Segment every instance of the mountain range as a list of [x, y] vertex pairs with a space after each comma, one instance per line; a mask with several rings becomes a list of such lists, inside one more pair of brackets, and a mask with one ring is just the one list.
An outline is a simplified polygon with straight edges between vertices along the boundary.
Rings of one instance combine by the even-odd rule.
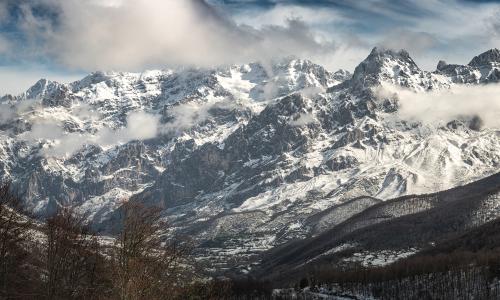
[[[449, 231], [470, 229], [498, 217], [498, 172], [500, 161], [500, 130], [476, 112], [465, 112], [435, 122], [401, 113], [420, 105], [404, 98], [409, 95], [438, 95], [466, 88], [493, 86], [500, 80], [500, 50], [493, 49], [476, 56], [465, 66], [440, 61], [433, 73], [420, 69], [407, 52], [374, 48], [352, 73], [342, 70], [331, 72], [311, 61], [290, 57], [269, 62], [204, 69], [194, 68], [147, 71], [142, 73], [96, 72], [76, 82], [64, 84], [42, 79], [20, 96], [5, 95], [0, 102], [0, 178], [22, 194], [27, 207], [42, 219], [63, 206], [71, 206], [104, 234], [110, 234], [122, 202], [133, 201], [160, 207], [169, 225], [164, 232], [169, 236], [190, 236], [197, 246], [197, 254], [221, 271], [238, 265], [243, 272], [251, 271], [263, 252], [268, 266], [293, 268], [353, 248], [347, 261], [383, 252], [386, 261], [414, 253], [425, 244], [444, 237]], [[450, 217], [434, 224], [439, 230], [427, 230], [405, 239], [406, 229], [416, 222], [430, 223], [443, 214]], [[373, 239], [389, 233], [396, 238], [382, 242]], [[435, 113], [432, 104], [425, 113]], [[477, 194], [473, 202], [466, 200]], [[436, 96], [436, 108], [441, 107]]]

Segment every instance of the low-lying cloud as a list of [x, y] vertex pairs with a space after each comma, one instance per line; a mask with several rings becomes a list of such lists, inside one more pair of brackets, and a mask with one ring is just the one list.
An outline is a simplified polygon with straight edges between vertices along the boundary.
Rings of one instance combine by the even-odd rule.
[[393, 86], [385, 86], [377, 91], [380, 98], [388, 98], [396, 96], [399, 102], [400, 108], [398, 112], [401, 118], [411, 120], [419, 121], [430, 124], [439, 125], [464, 117], [480, 117], [487, 127], [500, 128], [500, 84], [488, 84], [490, 85], [459, 86], [455, 86], [449, 89], [419, 93]]
[[172, 119], [161, 127], [161, 132], [165, 134], [178, 134], [206, 120], [209, 116], [209, 111], [213, 106], [212, 104], [202, 103], [197, 103], [187, 102], [189, 103], [184, 103], [174, 106], [169, 109], [169, 114]]
[[56, 157], [58, 158], [69, 157], [78, 151], [85, 145], [97, 145], [106, 148], [113, 147], [120, 144], [124, 144], [134, 140], [144, 140], [153, 138], [157, 136], [160, 124], [160, 120], [159, 116], [140, 111], [130, 113], [127, 117], [125, 127], [117, 129], [113, 129], [105, 127], [93, 134], [78, 132], [69, 132], [64, 129], [62, 123], [53, 119], [39, 119], [34, 120], [30, 131], [23, 133], [19, 138], [29, 143], [37, 143], [41, 141], [45, 142], [41, 152], [45, 157]]
[[301, 113], [298, 118], [289, 122], [289, 125], [299, 127], [311, 124], [317, 123], [318, 121], [312, 113]]
[[177, 104], [169, 108], [168, 114], [172, 118], [166, 123], [161, 125], [159, 129], [160, 133], [170, 135], [168, 134], [178, 135], [187, 130], [208, 120], [211, 115], [211, 111], [215, 109], [230, 110], [241, 108], [234, 101], [227, 99], [215, 102], [190, 102]]
[[0, 125], [6, 124], [15, 118], [17, 114], [16, 115], [16, 111], [11, 105], [5, 104], [0, 104]]
[[159, 131], [160, 121], [160, 116], [141, 111], [137, 111], [129, 114], [126, 121], [126, 127], [114, 130], [106, 128], [97, 133], [97, 136], [92, 138], [96, 144], [106, 146], [112, 146], [116, 144], [122, 144], [134, 140], [144, 140], [156, 137]]
[[134, 111], [129, 113], [122, 127], [114, 128], [106, 127], [103, 116], [89, 105], [82, 103], [71, 108], [71, 116], [79, 123], [102, 124], [98, 130], [90, 132], [72, 131], [71, 125], [67, 124], [68, 118], [61, 117], [57, 114], [33, 114], [33, 112], [42, 111], [40, 99], [28, 99], [11, 104], [7, 103], [0, 103], [0, 125], [5, 125], [19, 118], [27, 119], [31, 125], [30, 130], [18, 135], [19, 139], [33, 146], [42, 145], [40, 152], [44, 157], [69, 158], [87, 145], [96, 145], [107, 149], [136, 140], [145, 140], [154, 138], [161, 135], [177, 136], [190, 129], [208, 120], [212, 115], [212, 110], [216, 109], [229, 110], [241, 108], [234, 101], [227, 99], [211, 102], [194, 102], [181, 103], [171, 106], [168, 110], [169, 121], [161, 123], [161, 114], [141, 111]]
[[[43, 146], [40, 152], [46, 157], [67, 158], [78, 152], [86, 145], [96, 145], [107, 149], [136, 140], [145, 140], [154, 138], [160, 135], [170, 135], [177, 136], [197, 125], [201, 124], [209, 119], [213, 109], [222, 109], [226, 110], [235, 109], [237, 105], [230, 101], [222, 101], [204, 103], [190, 102], [178, 104], [169, 108], [168, 113], [170, 120], [165, 123], [161, 123], [161, 115], [139, 111], [130, 112], [123, 127], [115, 129], [104, 126], [94, 133], [84, 132], [72, 132], [65, 129], [61, 120], [49, 116], [30, 118], [31, 129], [19, 135], [19, 139], [36, 146], [41, 142]], [[0, 103], [0, 124], [5, 124], [19, 117], [24, 113], [33, 109], [33, 105], [39, 105], [39, 102], [26, 100], [13, 106]], [[83, 121], [99, 122], [103, 117], [85, 105], [73, 108], [72, 115]], [[26, 102], [22, 105], [18, 104]]]

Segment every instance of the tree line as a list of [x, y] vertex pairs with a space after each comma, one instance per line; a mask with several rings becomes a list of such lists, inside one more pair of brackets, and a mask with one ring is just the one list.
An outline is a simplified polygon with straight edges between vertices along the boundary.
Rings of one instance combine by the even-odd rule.
[[500, 299], [500, 248], [494, 249], [483, 249], [475, 252], [459, 250], [448, 253], [444, 253], [416, 255], [396, 262], [386, 266], [375, 267], [351, 266], [347, 269], [340, 268], [336, 265], [330, 265], [326, 263], [304, 271], [304, 275], [292, 284], [295, 288], [283, 291], [280, 297], [289, 300], [291, 293], [297, 294], [296, 299], [311, 299], [309, 295], [320, 292], [334, 296], [347, 297], [378, 299]]
[[[317, 292], [343, 297], [386, 299], [500, 299], [500, 249], [496, 243], [472, 251], [467, 247], [456, 247], [448, 251], [426, 252], [401, 260], [386, 266], [365, 268], [360, 266], [344, 268], [325, 262], [302, 270], [287, 280], [292, 289], [273, 294], [274, 282], [257, 280], [250, 277], [232, 278], [213, 278], [198, 264], [191, 253], [193, 245], [186, 239], [167, 239], [162, 235], [169, 226], [163, 220], [159, 209], [130, 202], [122, 204], [116, 226], [117, 230], [111, 239], [98, 235], [85, 220], [70, 209], [61, 209], [44, 221], [36, 221], [24, 209], [20, 198], [12, 193], [8, 184], [0, 188], [0, 299], [121, 299], [125, 300], [150, 299], [309, 299]], [[466, 244], [475, 243], [477, 239], [463, 239]]]
[[188, 240], [166, 239], [161, 235], [167, 225], [162, 220], [159, 209], [132, 203], [126, 203], [121, 207], [118, 230], [113, 239], [105, 239], [93, 232], [88, 224], [69, 209], [62, 209], [43, 222], [34, 221], [23, 208], [20, 198], [12, 194], [8, 185], [2, 185], [0, 189], [0, 299], [170, 299], [246, 299], [250, 295], [260, 298], [267, 298], [271, 293], [270, 285], [247, 278], [239, 280], [217, 279], [206, 276], [190, 255], [191, 245]]

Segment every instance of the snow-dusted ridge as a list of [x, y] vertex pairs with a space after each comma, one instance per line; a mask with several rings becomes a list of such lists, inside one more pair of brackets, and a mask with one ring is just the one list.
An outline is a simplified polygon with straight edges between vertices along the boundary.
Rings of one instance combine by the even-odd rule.
[[[419, 93], [497, 82], [500, 62], [496, 48], [478, 56], [465, 66], [440, 63], [435, 73], [421, 70], [406, 51], [374, 49], [352, 74], [345, 71], [331, 72], [307, 60], [289, 58], [267, 65], [257, 63], [212, 69], [194, 69], [151, 71], [140, 73], [96, 72], [77, 82], [65, 84], [41, 80], [21, 96], [3, 96], [0, 130], [0, 176], [3, 181], [13, 181], [13, 186], [23, 192], [30, 207], [41, 216], [49, 214], [61, 205], [71, 205], [104, 228], [122, 201], [131, 199], [162, 207], [175, 232], [192, 235], [207, 252], [250, 254], [281, 244], [291, 239], [308, 236], [336, 224], [346, 212], [341, 206], [356, 197], [371, 196], [376, 202], [408, 194], [435, 192], [475, 180], [496, 172], [500, 163], [499, 128], [481, 126], [480, 116], [465, 114], [459, 118], [434, 124], [405, 119], [399, 113], [402, 101], [395, 93], [380, 93], [383, 86], [395, 86]], [[371, 200], [352, 208], [365, 208]]]

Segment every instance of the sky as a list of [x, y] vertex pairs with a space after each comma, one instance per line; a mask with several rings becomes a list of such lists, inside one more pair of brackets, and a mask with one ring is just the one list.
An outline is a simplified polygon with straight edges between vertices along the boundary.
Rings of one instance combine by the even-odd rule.
[[423, 69], [434, 70], [439, 60], [466, 65], [475, 55], [492, 48], [500, 48], [500, 1], [445, 0], [226, 0], [0, 0], [0, 95], [21, 93], [41, 77], [69, 83], [95, 70], [139, 71], [189, 65], [203, 67], [259, 61], [265, 63], [275, 58], [292, 55], [313, 60], [332, 71], [342, 68], [352, 71], [368, 54], [374, 46], [395, 49], [406, 49]]

